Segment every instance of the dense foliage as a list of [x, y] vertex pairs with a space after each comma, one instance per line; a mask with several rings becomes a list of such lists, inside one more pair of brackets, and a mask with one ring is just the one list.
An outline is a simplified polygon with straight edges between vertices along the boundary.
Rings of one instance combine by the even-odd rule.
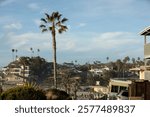
[[70, 94], [68, 94], [64, 91], [63, 91], [56, 89], [51, 89], [47, 90], [47, 91], [46, 95], [48, 100], [70, 100], [71, 99], [69, 95]]
[[6, 91], [1, 94], [1, 99], [4, 100], [45, 100], [46, 98], [44, 91], [43, 91], [39, 89], [35, 89], [34, 87], [24, 86], [17, 86], [19, 87], [12, 88]]
[[[30, 77], [29, 75], [30, 79], [30, 82], [33, 81], [37, 83], [39, 83], [43, 81], [45, 79], [51, 74], [52, 68], [52, 66], [53, 68], [52, 63], [48, 63], [45, 59], [38, 56], [36, 57], [20, 57], [19, 60], [17, 60], [9, 64], [8, 67], [11, 68], [11, 67], [14, 68], [18, 66], [22, 66], [21, 65], [25, 66], [29, 66], [30, 72]], [[27, 80], [29, 80], [28, 78]]]

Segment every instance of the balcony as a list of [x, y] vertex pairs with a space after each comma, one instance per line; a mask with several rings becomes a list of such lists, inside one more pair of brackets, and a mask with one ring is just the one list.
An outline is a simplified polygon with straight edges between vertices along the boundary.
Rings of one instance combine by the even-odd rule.
[[144, 45], [144, 58], [146, 59], [150, 58], [150, 43], [148, 43]]

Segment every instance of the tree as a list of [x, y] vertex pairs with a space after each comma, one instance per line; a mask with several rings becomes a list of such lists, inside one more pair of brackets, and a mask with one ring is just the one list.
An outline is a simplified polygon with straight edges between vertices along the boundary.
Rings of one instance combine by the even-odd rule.
[[47, 100], [71, 100], [71, 98], [69, 94], [68, 94], [64, 91], [56, 89], [48, 89], [46, 93]]
[[60, 32], [60, 34], [68, 29], [67, 26], [63, 25], [68, 19], [67, 18], [63, 18], [61, 19], [62, 14], [61, 14], [58, 12], [54, 12], [50, 15], [46, 13], [45, 14], [46, 17], [45, 18], [41, 18], [42, 24], [41, 23], [40, 27], [42, 30], [42, 32], [45, 32], [50, 31], [52, 36], [52, 40], [53, 52], [53, 58], [54, 74], [54, 85], [57, 89], [57, 73], [56, 69], [57, 71], [57, 65], [56, 67], [57, 62], [56, 57], [56, 30], [57, 30], [59, 34]]
[[106, 57], [107, 63], [109, 59], [109, 58], [110, 57]]
[[28, 80], [29, 82], [33, 81], [37, 83], [41, 83], [44, 79], [45, 80], [49, 73], [51, 69], [49, 66], [48, 62], [43, 58], [42, 58], [38, 56], [39, 57], [31, 57], [33, 58], [27, 57], [20, 57], [19, 60], [20, 65], [23, 65], [25, 69], [25, 66], [29, 66], [30, 72], [30, 78]]
[[132, 63], [134, 68], [136, 63], [136, 62], [135, 58], [132, 58]]
[[75, 60], [75, 64], [77, 64], [77, 60]]
[[138, 57], [136, 62], [138, 66], [138, 67], [145, 64], [143, 63], [145, 62], [141, 61], [141, 59], [142, 58]]
[[14, 55], [15, 49], [12, 49], [12, 58], [14, 62]]
[[15, 50], [16, 54], [16, 60], [18, 57], [17, 52], [19, 51], [17, 49]]
[[72, 74], [71, 71], [72, 70], [67, 70], [69, 69], [65, 70], [62, 70], [61, 79], [62, 80], [61, 83], [62, 86], [60, 87], [64, 87], [65, 93], [66, 91], [69, 95], [70, 93], [71, 87], [71, 83], [70, 79]]
[[128, 64], [127, 64], [130, 60], [129, 56], [126, 56], [123, 60], [123, 65], [124, 63], [123, 70], [123, 78], [125, 75], [125, 71], [126, 73], [127, 69], [129, 69]]
[[116, 62], [117, 69], [118, 75], [119, 78], [120, 76], [120, 74], [122, 70], [123, 64], [121, 60], [119, 58]]
[[130, 60], [129, 56], [126, 56], [123, 60], [124, 63], [126, 63], [130, 61]]
[[37, 49], [38, 57], [39, 55], [40, 49]]
[[34, 52], [32, 47], [30, 48], [31, 52], [31, 57], [33, 57]]
[[26, 85], [24, 86], [19, 86], [9, 89], [8, 90], [3, 92], [1, 95], [1, 99], [4, 100], [46, 100], [45, 92], [43, 90], [30, 86], [26, 86]]

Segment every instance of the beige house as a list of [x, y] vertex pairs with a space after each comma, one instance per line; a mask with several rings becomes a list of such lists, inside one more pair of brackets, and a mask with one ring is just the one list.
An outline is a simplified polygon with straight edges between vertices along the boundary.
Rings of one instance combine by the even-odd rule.
[[116, 79], [110, 79], [109, 86], [109, 92], [112, 93], [118, 93], [122, 90], [127, 90], [129, 86], [130, 83], [131, 85], [132, 81], [130, 80]]
[[145, 65], [143, 66], [138, 67], [140, 68], [133, 68], [129, 70], [132, 72], [133, 72], [139, 76], [139, 79], [146, 80], [150, 80], [150, 43], [148, 41], [148, 36], [150, 36], [150, 26], [148, 27], [146, 27], [142, 32], [141, 30], [140, 35], [144, 36], [144, 61]]
[[108, 91], [108, 87], [100, 86], [93, 86], [93, 90], [96, 92], [104, 94], [108, 94], [109, 90]]
[[150, 44], [147, 39], [148, 39], [148, 36], [150, 36], [150, 26], [148, 27], [146, 27], [142, 32], [141, 30], [140, 35], [144, 36], [144, 58], [145, 66], [141, 66], [140, 73], [140, 79], [149, 80], [150, 80], [150, 65], [148, 64], [150, 61]]
[[8, 67], [3, 69], [3, 73], [7, 75], [17, 75], [27, 77], [29, 76], [29, 72], [30, 72], [29, 66], [22, 66], [24, 65], [16, 66], [16, 65], [13, 67]]

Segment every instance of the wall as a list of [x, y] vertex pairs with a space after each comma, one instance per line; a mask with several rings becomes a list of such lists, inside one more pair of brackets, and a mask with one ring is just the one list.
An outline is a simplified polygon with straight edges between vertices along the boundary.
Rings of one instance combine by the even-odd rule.
[[143, 100], [150, 100], [150, 82], [145, 80], [140, 80], [142, 81], [137, 81], [131, 82], [133, 83], [129, 85], [129, 97], [140, 97], [145, 99]]

